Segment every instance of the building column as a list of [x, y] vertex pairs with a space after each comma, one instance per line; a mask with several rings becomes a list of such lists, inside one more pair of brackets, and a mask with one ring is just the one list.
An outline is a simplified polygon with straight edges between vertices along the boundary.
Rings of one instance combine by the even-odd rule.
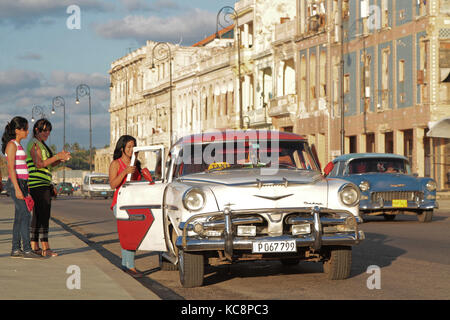
[[399, 130], [394, 130], [393, 134], [394, 146], [394, 152], [395, 154], [404, 155], [404, 135], [403, 131]]
[[358, 151], [359, 153], [363, 153], [367, 152], [366, 139], [366, 134], [362, 134], [358, 135]]
[[415, 172], [417, 172], [420, 176], [424, 176], [425, 174], [425, 163], [424, 165], [425, 156], [424, 143], [425, 129], [421, 128], [415, 128], [413, 129], [414, 133], [414, 137], [413, 142], [414, 144], [413, 149], [415, 152], [415, 154], [413, 154], [414, 164], [415, 162], [414, 167], [416, 168]]
[[350, 152], [350, 137], [346, 136], [345, 135], [344, 141], [345, 139], [344, 144], [344, 152], [345, 154], [349, 154]]
[[375, 142], [376, 148], [375, 148], [377, 153], [385, 153], [385, 134], [382, 132], [377, 132], [375, 136]]

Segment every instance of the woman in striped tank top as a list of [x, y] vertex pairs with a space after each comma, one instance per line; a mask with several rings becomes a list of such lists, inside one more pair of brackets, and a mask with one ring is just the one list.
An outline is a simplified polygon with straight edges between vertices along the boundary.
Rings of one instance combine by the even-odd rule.
[[[59, 255], [50, 249], [48, 237], [50, 214], [51, 216], [51, 202], [52, 176], [50, 168], [70, 159], [70, 152], [62, 151], [54, 155], [51, 149], [47, 146], [45, 142], [48, 138], [52, 129], [51, 123], [46, 119], [41, 119], [35, 122], [33, 129], [33, 137], [29, 142], [27, 148], [27, 157], [26, 162], [28, 166], [29, 174], [29, 186], [31, 195], [35, 203], [31, 225], [31, 245], [34, 252], [49, 257], [53, 257]], [[39, 246], [39, 240], [41, 241], [42, 249]]]
[[[22, 257], [26, 259], [37, 259], [42, 257], [34, 253], [31, 248], [29, 231], [30, 227], [31, 214], [26, 205], [25, 198], [28, 194], [28, 178], [29, 176], [26, 161], [26, 154], [20, 143], [28, 134], [28, 122], [25, 118], [19, 117], [15, 117], [6, 125], [4, 133], [2, 137], [2, 153], [6, 155], [9, 177], [7, 185], [15, 205], [15, 215], [13, 227], [12, 248], [11, 257], [18, 258]], [[21, 248], [23, 245], [23, 251]]]

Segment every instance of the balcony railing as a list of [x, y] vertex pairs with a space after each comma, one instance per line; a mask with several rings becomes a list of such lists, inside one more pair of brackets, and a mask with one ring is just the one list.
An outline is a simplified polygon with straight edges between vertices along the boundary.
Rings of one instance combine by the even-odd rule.
[[295, 37], [296, 33], [296, 21], [295, 19], [275, 26], [275, 41], [285, 41]]
[[249, 122], [250, 127], [255, 126], [261, 126], [266, 125], [271, 123], [271, 120], [266, 113], [266, 108], [262, 108], [260, 109], [252, 110], [247, 112], [247, 116], [249, 117], [250, 123]]
[[297, 95], [293, 94], [275, 98], [270, 101], [269, 117], [273, 117], [287, 116], [289, 115], [296, 112], [297, 106]]

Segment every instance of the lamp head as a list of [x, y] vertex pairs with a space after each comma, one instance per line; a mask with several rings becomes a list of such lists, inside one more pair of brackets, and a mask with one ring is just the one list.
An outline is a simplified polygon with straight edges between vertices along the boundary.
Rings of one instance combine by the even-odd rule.
[[75, 102], [77, 104], [81, 103], [80, 102], [78, 98], [77, 98]]

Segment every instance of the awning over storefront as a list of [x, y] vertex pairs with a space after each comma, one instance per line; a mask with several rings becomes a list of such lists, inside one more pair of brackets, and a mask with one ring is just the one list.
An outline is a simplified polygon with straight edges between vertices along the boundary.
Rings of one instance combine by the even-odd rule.
[[429, 126], [430, 130], [427, 134], [428, 137], [443, 138], [450, 138], [450, 117], [439, 120], [439, 121], [435, 122], [430, 122], [428, 126]]

